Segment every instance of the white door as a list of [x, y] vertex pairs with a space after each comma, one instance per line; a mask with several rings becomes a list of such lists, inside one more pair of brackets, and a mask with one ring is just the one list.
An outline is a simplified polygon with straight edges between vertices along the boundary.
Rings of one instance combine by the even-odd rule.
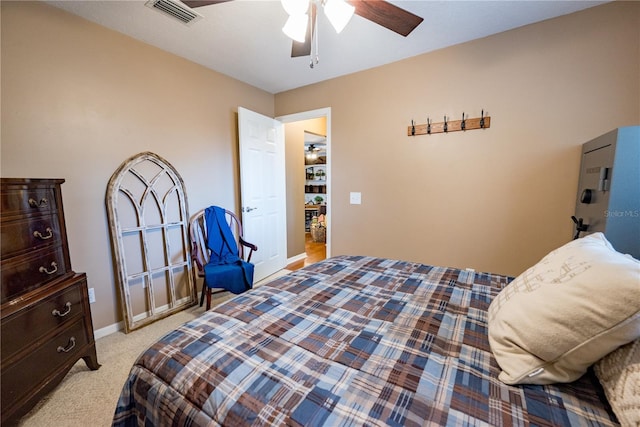
[[246, 240], [258, 245], [258, 251], [253, 253], [251, 261], [255, 266], [254, 283], [286, 267], [286, 204], [285, 157], [283, 127], [281, 122], [246, 109], [239, 106], [238, 110], [240, 157], [241, 199], [243, 231]]

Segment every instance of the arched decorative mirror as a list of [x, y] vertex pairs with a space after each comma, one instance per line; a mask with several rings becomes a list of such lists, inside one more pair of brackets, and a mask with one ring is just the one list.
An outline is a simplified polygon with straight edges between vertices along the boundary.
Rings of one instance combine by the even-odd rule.
[[197, 300], [192, 278], [190, 274], [191, 260], [188, 232], [189, 217], [183, 180], [170, 163], [154, 153], [144, 152], [128, 159], [114, 172], [108, 184], [106, 200], [112, 246], [117, 267], [121, 304], [126, 333], [139, 328], [195, 304]]

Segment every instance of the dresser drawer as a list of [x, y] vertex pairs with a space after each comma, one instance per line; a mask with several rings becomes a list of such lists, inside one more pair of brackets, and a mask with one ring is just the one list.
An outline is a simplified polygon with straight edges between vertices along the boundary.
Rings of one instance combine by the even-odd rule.
[[9, 360], [22, 349], [32, 344], [57, 328], [61, 327], [65, 324], [73, 321], [79, 316], [84, 316], [85, 307], [83, 293], [83, 288], [86, 282], [84, 278], [74, 282], [65, 288], [44, 299], [25, 307], [12, 315], [2, 319], [1, 332], [1, 339], [3, 363]]
[[40, 388], [42, 384], [58, 370], [63, 369], [66, 365], [73, 364], [82, 354], [89, 342], [83, 318], [77, 318], [74, 322], [63, 328], [56, 334], [15, 363], [2, 369], [1, 378], [1, 402], [3, 410], [11, 411], [13, 405], [20, 399], [29, 395], [31, 390]]
[[25, 217], [9, 221], [3, 221], [0, 225], [0, 239], [2, 259], [5, 259], [47, 246], [60, 245], [64, 243], [61, 237], [59, 218], [57, 214], [34, 217]]
[[70, 267], [67, 254], [62, 246], [45, 248], [17, 258], [12, 258], [8, 260], [2, 260], [1, 267], [1, 302], [3, 303], [40, 286], [49, 281], [59, 277], [70, 271]]
[[0, 195], [0, 205], [3, 216], [10, 216], [28, 214], [48, 214], [52, 212], [56, 212], [58, 208], [55, 188], [49, 187], [37, 187], [29, 188], [16, 185], [8, 188], [4, 189]]

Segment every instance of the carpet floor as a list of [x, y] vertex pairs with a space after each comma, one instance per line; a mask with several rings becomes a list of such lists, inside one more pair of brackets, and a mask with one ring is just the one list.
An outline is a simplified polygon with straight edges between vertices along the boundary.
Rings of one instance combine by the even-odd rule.
[[[52, 426], [65, 427], [90, 426], [95, 427], [110, 426], [118, 398], [130, 370], [137, 357], [149, 346], [170, 331], [204, 313], [204, 307], [194, 306], [128, 334], [118, 332], [104, 337], [96, 341], [98, 361], [102, 366], [96, 371], [91, 371], [82, 360], [75, 364], [56, 389], [43, 398], [29, 413], [22, 418], [19, 425], [26, 427], [48, 427]], [[232, 297], [229, 292], [214, 295], [212, 307]], [[283, 270], [254, 285], [256, 287], [287, 273], [287, 270]]]

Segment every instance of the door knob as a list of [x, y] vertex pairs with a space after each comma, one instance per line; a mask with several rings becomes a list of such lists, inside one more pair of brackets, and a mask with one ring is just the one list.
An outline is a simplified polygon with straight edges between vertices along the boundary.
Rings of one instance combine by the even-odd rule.
[[584, 204], [590, 204], [592, 200], [592, 190], [590, 189], [584, 189], [581, 195], [580, 202]]
[[245, 207], [247, 208], [243, 208], [243, 212], [250, 212], [259, 208], [255, 207]]

